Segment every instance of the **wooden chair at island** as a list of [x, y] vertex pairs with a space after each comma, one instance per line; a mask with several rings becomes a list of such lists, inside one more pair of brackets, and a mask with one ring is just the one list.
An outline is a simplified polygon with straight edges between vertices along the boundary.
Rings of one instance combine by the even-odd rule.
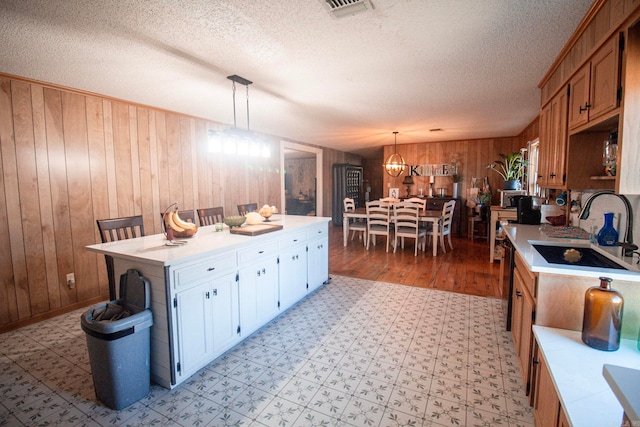
[[[363, 245], [366, 246], [367, 242], [367, 227], [366, 220], [362, 221], [358, 219], [352, 218], [346, 218], [349, 222], [348, 227], [352, 231], [351, 240], [354, 238], [356, 233], [358, 233], [361, 240], [363, 240]], [[346, 198], [343, 200], [344, 210], [346, 212], [355, 210], [355, 203], [354, 199], [350, 198]]]
[[223, 223], [224, 219], [224, 209], [222, 205], [217, 207], [198, 209], [197, 212], [201, 227], [203, 226], [213, 225], [217, 223]]
[[[143, 218], [140, 214], [139, 216], [134, 216], [111, 219], [107, 219], [97, 220], [97, 224], [99, 231], [102, 243], [106, 243], [116, 241], [140, 237], [145, 235], [144, 230]], [[114, 262], [112, 256], [106, 255], [105, 256], [109, 286], [109, 296], [110, 300], [117, 300], [116, 287], [116, 283], [114, 273]]]
[[244, 216], [248, 213], [251, 212], [257, 211], [258, 207], [257, 203], [250, 203], [246, 204], [241, 204], [237, 205], [239, 215]]
[[386, 236], [386, 253], [391, 242], [390, 234], [391, 230], [390, 223], [390, 204], [385, 202], [377, 201], [371, 201], [366, 203], [367, 221], [367, 226], [366, 247], [368, 251], [371, 241], [375, 247], [376, 241], [376, 236]]

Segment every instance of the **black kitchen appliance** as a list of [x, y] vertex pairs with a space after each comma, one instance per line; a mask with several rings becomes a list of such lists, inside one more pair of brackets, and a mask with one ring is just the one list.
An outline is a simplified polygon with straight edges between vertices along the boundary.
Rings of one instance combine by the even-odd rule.
[[518, 198], [517, 215], [517, 223], [522, 224], [530, 224], [539, 225], [541, 218], [541, 213], [539, 209], [533, 209], [533, 203], [532, 196], [526, 196]]

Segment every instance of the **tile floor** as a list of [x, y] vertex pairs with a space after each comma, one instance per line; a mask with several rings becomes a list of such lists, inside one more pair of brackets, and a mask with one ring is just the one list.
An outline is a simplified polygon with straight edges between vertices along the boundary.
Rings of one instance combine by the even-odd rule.
[[0, 335], [0, 425], [15, 426], [57, 425], [148, 426], [446, 426], [533, 426], [532, 411], [522, 390], [518, 366], [510, 334], [504, 331], [504, 314], [501, 300], [379, 282], [334, 276], [331, 282], [171, 391], [154, 385], [149, 396], [121, 411], [113, 411], [101, 405], [95, 398], [84, 334], [79, 321], [82, 310]]

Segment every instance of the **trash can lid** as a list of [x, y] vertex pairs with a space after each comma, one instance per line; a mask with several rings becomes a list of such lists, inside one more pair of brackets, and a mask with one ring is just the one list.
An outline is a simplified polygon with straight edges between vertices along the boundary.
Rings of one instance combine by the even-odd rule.
[[120, 301], [123, 305], [136, 307], [142, 310], [150, 308], [150, 282], [135, 269], [128, 269], [127, 273], [120, 275]]

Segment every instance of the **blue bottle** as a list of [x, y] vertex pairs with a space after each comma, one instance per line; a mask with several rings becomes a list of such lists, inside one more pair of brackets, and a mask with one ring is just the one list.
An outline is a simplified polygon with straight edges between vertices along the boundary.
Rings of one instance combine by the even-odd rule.
[[604, 215], [604, 225], [601, 229], [598, 234], [598, 244], [602, 246], [614, 246], [617, 244], [619, 236], [613, 225], [613, 221], [614, 215], [612, 212], [605, 212]]

